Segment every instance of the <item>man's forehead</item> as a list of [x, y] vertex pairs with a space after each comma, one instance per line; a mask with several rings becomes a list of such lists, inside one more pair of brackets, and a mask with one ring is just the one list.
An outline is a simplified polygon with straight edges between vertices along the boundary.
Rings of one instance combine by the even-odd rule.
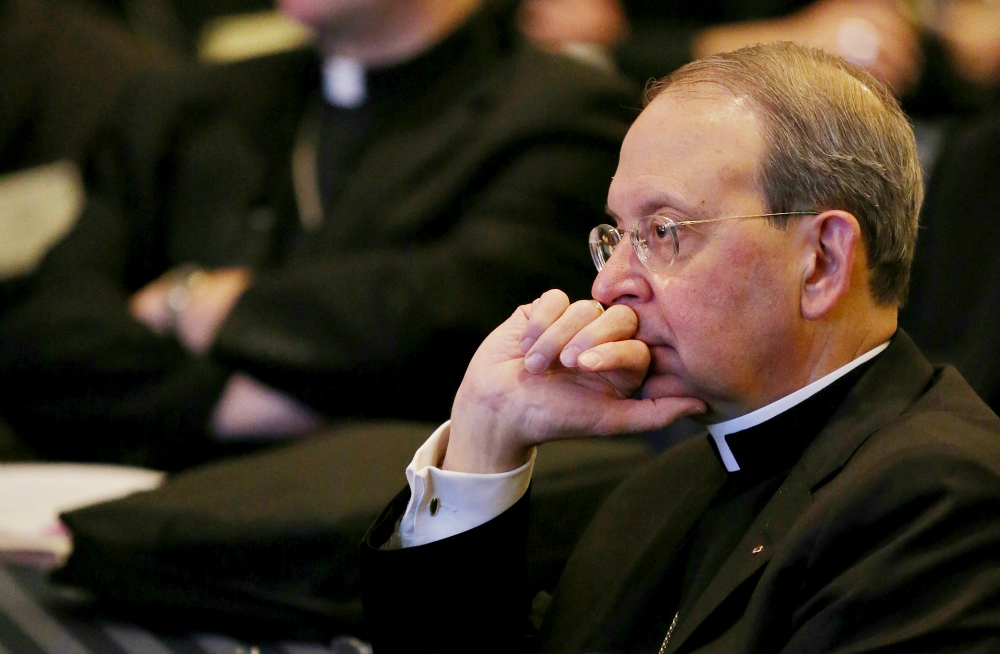
[[717, 87], [705, 85], [704, 89], [669, 90], [654, 99], [634, 123], [623, 144], [619, 166], [609, 191], [609, 207], [614, 212], [632, 214], [657, 211], [656, 204], [696, 216], [706, 203], [711, 204], [714, 196], [751, 187], [754, 195], [759, 195], [756, 185], [756, 171], [765, 148], [756, 116], [745, 100]]
[[703, 127], [713, 130], [736, 130], [759, 138], [760, 126], [751, 100], [744, 96], [737, 96], [721, 85], [704, 83], [667, 89], [651, 101], [634, 122], [626, 138], [630, 135], [644, 139], [677, 125], [689, 129], [693, 127]]

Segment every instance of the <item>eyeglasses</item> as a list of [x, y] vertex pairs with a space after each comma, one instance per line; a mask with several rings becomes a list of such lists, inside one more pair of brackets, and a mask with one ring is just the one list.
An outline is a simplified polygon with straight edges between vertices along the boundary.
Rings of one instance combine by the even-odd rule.
[[[734, 216], [696, 220], [677, 221], [665, 216], [655, 215], [646, 216], [637, 220], [628, 231], [633, 248], [640, 261], [649, 269], [655, 272], [661, 272], [671, 266], [679, 253], [679, 231], [681, 227], [744, 218], [765, 218], [783, 216], [819, 215], [814, 211], [798, 211]], [[595, 266], [599, 272], [610, 258], [615, 247], [620, 243], [624, 236], [623, 232], [608, 224], [600, 224], [592, 230], [589, 237], [590, 249]]]

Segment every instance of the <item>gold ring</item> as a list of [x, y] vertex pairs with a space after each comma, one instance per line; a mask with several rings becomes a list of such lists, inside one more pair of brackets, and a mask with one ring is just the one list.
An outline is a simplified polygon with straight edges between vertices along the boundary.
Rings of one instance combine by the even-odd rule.
[[605, 311], [605, 309], [601, 303], [595, 299], [592, 300], [592, 302], [598, 307], [600, 312], [599, 315], [603, 314]]

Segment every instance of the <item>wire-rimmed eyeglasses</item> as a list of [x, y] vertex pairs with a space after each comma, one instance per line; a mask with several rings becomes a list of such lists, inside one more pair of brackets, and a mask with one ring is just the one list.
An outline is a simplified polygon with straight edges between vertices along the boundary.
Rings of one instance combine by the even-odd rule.
[[[678, 221], [668, 217], [659, 215], [646, 216], [636, 221], [628, 231], [633, 248], [640, 261], [649, 269], [655, 272], [662, 272], [673, 263], [679, 253], [679, 229], [684, 226], [747, 218], [766, 218], [784, 216], [795, 216], [818, 215], [817, 211], [797, 211], [763, 214], [754, 214], [694, 220]], [[624, 233], [612, 225], [600, 224], [592, 230], [589, 237], [590, 249], [595, 266], [599, 272], [610, 258], [614, 249], [624, 237]]]

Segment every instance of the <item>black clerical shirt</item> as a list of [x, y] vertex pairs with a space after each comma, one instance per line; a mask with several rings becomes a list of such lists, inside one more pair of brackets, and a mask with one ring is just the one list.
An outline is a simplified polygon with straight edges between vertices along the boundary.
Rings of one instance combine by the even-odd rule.
[[474, 82], [495, 58], [496, 41], [510, 38], [497, 26], [504, 23], [496, 17], [507, 9], [493, 6], [481, 10], [459, 29], [418, 57], [395, 65], [363, 71], [361, 101], [350, 106], [338, 106], [326, 101], [312, 113], [319, 116], [317, 133], [303, 135], [316, 141], [315, 180], [324, 211], [325, 224], [322, 231], [336, 234], [340, 229], [330, 212], [353, 174], [364, 149], [376, 135], [386, 130], [405, 130], [421, 126], [426, 119], [445, 109], [463, 89]]

